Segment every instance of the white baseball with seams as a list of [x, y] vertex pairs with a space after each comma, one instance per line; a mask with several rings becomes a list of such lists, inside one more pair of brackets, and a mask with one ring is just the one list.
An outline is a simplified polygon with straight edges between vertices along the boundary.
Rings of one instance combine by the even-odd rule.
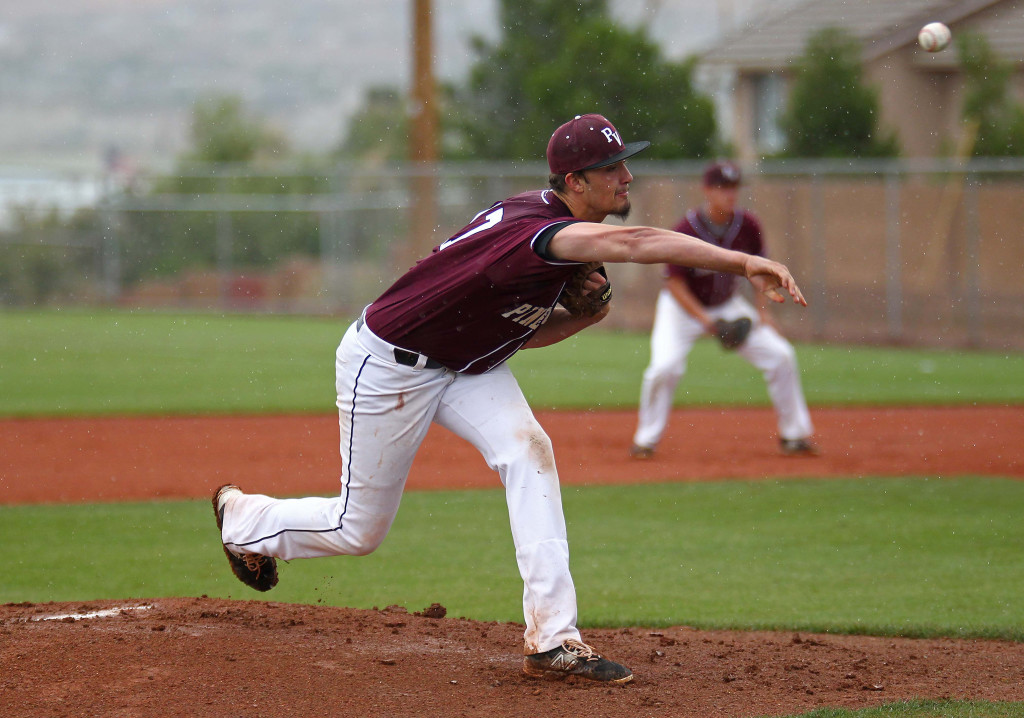
[[929, 52], [937, 52], [942, 50], [947, 47], [951, 39], [951, 32], [947, 26], [940, 22], [933, 22], [926, 25], [919, 31], [918, 38], [919, 45], [925, 50]]

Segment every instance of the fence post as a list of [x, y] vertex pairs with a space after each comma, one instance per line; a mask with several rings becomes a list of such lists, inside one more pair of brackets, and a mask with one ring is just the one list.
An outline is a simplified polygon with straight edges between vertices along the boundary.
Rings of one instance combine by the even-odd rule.
[[218, 279], [218, 300], [221, 308], [226, 308], [229, 303], [232, 263], [232, 219], [229, 211], [221, 210], [216, 213], [216, 263]]
[[100, 246], [102, 281], [104, 299], [109, 303], [115, 303], [120, 296], [122, 277], [122, 265], [121, 248], [118, 233], [119, 216], [115, 208], [108, 202], [104, 202], [104, 206], [100, 213], [103, 229]]
[[353, 280], [352, 249], [354, 242], [355, 208], [350, 208], [347, 198], [357, 191], [356, 174], [348, 167], [338, 165], [331, 176], [329, 237], [322, 245], [321, 265], [323, 269], [322, 275], [326, 286], [324, 291], [329, 300], [332, 312], [349, 311], [353, 296], [352, 284]]
[[812, 209], [811, 256], [813, 283], [815, 297], [812, 304], [813, 334], [814, 339], [826, 339], [825, 328], [828, 322], [827, 279], [827, 254], [825, 246], [824, 191], [824, 182], [821, 172], [816, 172], [813, 177], [812, 186]]
[[900, 210], [902, 178], [895, 170], [886, 172], [885, 182], [886, 206], [886, 318], [889, 339], [895, 341], [902, 339], [903, 332], [902, 313], [903, 306], [900, 223]]
[[976, 175], [967, 175], [965, 190], [965, 300], [967, 327], [968, 332], [967, 339], [969, 347], [978, 347], [981, 343], [981, 325], [979, 252], [980, 238], [978, 207], [978, 180]]

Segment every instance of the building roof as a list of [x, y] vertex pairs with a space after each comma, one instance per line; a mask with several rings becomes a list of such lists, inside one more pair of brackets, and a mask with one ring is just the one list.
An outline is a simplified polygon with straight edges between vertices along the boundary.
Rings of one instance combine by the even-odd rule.
[[[811, 35], [826, 27], [841, 27], [862, 43], [864, 60], [870, 61], [901, 47], [915, 42], [919, 29], [928, 22], [939, 21], [946, 23], [955, 33], [957, 24], [981, 13], [976, 22], [971, 22], [971, 29], [987, 36], [994, 50], [1005, 58], [1020, 62], [1024, 59], [1024, 0], [804, 0], [779, 11], [768, 11], [743, 23], [738, 28], [722, 37], [716, 46], [701, 56], [702, 63], [731, 66], [748, 70], [773, 70], [787, 67], [800, 58]], [[956, 51], [928, 55], [922, 51], [921, 61], [946, 68], [956, 64]]]

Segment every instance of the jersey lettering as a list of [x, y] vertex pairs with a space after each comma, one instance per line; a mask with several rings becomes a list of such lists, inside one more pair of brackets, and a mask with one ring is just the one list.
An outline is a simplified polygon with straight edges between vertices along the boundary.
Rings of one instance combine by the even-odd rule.
[[550, 307], [538, 307], [527, 303], [519, 306], [502, 314], [502, 316], [530, 329], [535, 330], [545, 323], [552, 311]]
[[469, 237], [492, 227], [500, 222], [503, 216], [504, 210], [501, 206], [485, 215], [485, 221], [476, 227], [458, 236], [452, 238], [446, 241], [439, 246], [439, 251], [461, 240]]

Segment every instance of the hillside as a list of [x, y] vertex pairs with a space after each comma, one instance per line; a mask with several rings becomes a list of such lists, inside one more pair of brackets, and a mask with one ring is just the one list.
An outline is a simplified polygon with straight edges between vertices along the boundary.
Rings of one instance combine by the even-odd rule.
[[[183, 146], [194, 100], [206, 93], [234, 93], [286, 132], [297, 148], [323, 148], [335, 144], [344, 120], [361, 102], [363, 86], [375, 83], [405, 84], [408, 71], [409, 1], [379, 0], [370, 4], [348, 0], [304, 0], [292, 4], [266, 0], [148, 0], [139, 3], [120, 0], [54, 0], [49, 3], [8, 8], [0, 24], [0, 81], [5, 101], [0, 107], [0, 119], [6, 131], [0, 137], [0, 154], [7, 162], [74, 159], [88, 166], [112, 147], [139, 160], [172, 156]], [[494, 22], [492, 4], [476, 0], [448, 0], [439, 4], [436, 32], [438, 74], [448, 77], [463, 72], [469, 61], [467, 35]]]
[[[411, 0], [302, 0], [292, 3], [257, 0], [53, 0], [46, 3], [8, 3], [0, 20], [0, 81], [4, 102], [0, 104], [0, 156], [3, 164], [98, 169], [104, 156], [115, 150], [135, 163], [150, 166], [170, 161], [185, 145], [194, 100], [206, 93], [235, 93], [285, 133], [296, 149], [323, 150], [336, 144], [351, 113], [362, 104], [364, 88], [374, 84], [407, 85], [410, 73]], [[608, 0], [614, 15], [628, 26], [645, 25], [670, 57], [680, 57], [708, 44], [722, 23], [789, 0], [670, 0], [639, 5], [629, 0]], [[471, 64], [470, 36], [497, 37], [497, 0], [434, 0], [435, 70], [441, 79], [461, 79]]]

